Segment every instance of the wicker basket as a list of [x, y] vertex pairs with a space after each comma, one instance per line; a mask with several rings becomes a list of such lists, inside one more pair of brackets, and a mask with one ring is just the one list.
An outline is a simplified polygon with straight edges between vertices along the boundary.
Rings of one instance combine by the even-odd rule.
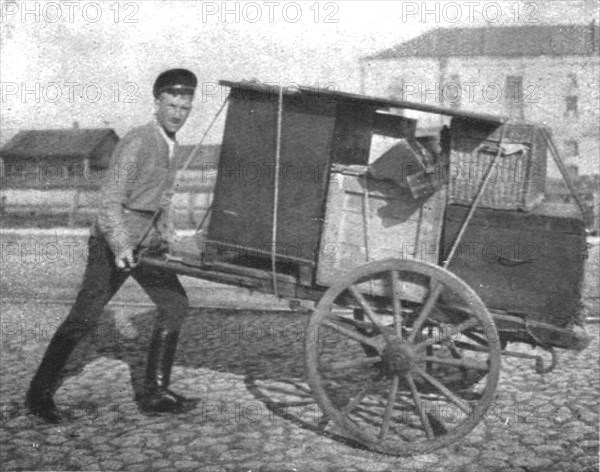
[[479, 207], [496, 209], [531, 210], [543, 200], [546, 175], [547, 146], [540, 128], [529, 124], [506, 124], [494, 129], [476, 128], [471, 124], [459, 121], [452, 126], [452, 144], [450, 156], [449, 181], [449, 203], [471, 204], [480, 188], [486, 173], [497, 154], [502, 138], [502, 152], [497, 158], [491, 170], [491, 175], [479, 201]]

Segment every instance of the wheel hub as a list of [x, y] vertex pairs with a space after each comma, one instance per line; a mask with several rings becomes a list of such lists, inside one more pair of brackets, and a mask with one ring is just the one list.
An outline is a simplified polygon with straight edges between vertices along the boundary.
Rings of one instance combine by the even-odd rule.
[[387, 344], [382, 354], [382, 359], [383, 371], [388, 375], [396, 375], [403, 376], [412, 370], [416, 360], [417, 356], [415, 352], [409, 344], [399, 338], [396, 338]]

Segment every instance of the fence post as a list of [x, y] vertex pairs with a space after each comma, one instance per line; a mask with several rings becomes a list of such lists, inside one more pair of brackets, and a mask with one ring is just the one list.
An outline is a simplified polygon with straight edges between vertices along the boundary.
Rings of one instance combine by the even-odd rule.
[[194, 208], [196, 200], [196, 193], [192, 191], [188, 192], [188, 221], [192, 228], [195, 228], [196, 224], [195, 220], [194, 219]]
[[68, 218], [68, 227], [73, 227], [75, 222], [75, 217], [77, 212], [79, 208], [80, 198], [80, 188], [76, 187], [73, 197], [73, 199], [69, 213]]

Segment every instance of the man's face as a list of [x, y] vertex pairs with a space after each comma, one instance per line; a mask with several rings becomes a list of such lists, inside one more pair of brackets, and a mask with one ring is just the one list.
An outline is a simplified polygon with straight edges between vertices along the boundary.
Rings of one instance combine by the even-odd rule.
[[179, 95], [175, 96], [167, 93], [163, 93], [155, 101], [157, 119], [160, 125], [170, 134], [175, 134], [185, 123], [192, 108], [192, 104], [193, 96], [189, 95]]

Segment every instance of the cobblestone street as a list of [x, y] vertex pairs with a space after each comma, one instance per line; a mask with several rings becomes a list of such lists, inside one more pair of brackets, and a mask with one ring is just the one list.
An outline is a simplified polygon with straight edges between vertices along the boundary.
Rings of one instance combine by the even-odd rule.
[[[24, 470], [146, 471], [150, 470], [253, 471], [523, 471], [593, 472], [598, 470], [598, 417], [600, 406], [599, 329], [597, 322], [585, 325], [593, 341], [584, 352], [560, 351], [557, 369], [546, 375], [535, 374], [532, 360], [504, 358], [494, 407], [480, 424], [459, 442], [433, 453], [406, 458], [385, 456], [357, 448], [335, 435], [320, 431], [317, 426], [321, 414], [309, 391], [304, 372], [303, 329], [307, 316], [281, 309], [276, 303], [253, 295], [254, 303], [271, 304], [271, 309], [193, 308], [183, 329], [173, 373], [172, 388], [201, 402], [192, 412], [177, 416], [143, 416], [132, 401], [132, 385], [140, 384], [154, 311], [129, 284], [117, 298], [140, 303], [135, 306], [110, 305], [93, 335], [77, 348], [68, 366], [65, 380], [55, 399], [70, 414], [70, 421], [57, 426], [40, 423], [22, 411], [23, 395], [54, 330], [67, 311], [69, 305], [43, 301], [46, 284], [42, 280], [57, 268], [3, 265], [3, 286], [10, 288], [11, 299], [3, 290], [2, 308], [0, 461], [3, 471]], [[64, 273], [64, 279], [54, 277], [53, 295], [67, 298], [72, 295], [64, 287], [75, 290], [81, 267]], [[230, 292], [229, 300], [243, 306], [248, 292]], [[202, 298], [211, 301], [208, 291], [196, 290], [191, 297], [195, 307]], [[531, 351], [524, 345], [511, 345], [511, 350]], [[27, 301], [26, 285], [37, 288], [30, 293], [31, 301]]]
[[[59, 426], [40, 424], [20, 411], [23, 393], [47, 343], [30, 331], [6, 337], [2, 345], [2, 401], [1, 458], [3, 470], [221, 470], [288, 471], [335, 470], [366, 471], [416, 470], [431, 471], [505, 470], [524, 471], [595, 471], [598, 467], [599, 353], [597, 325], [587, 325], [593, 333], [593, 344], [582, 353], [563, 351], [556, 371], [545, 375], [535, 375], [531, 362], [511, 359], [504, 361], [494, 413], [459, 443], [441, 451], [408, 459], [389, 457], [360, 450], [317, 431], [319, 412], [304, 381], [302, 331], [304, 318], [284, 313], [247, 311], [230, 314], [217, 310], [194, 310], [186, 325], [174, 371], [173, 388], [186, 395], [202, 399], [195, 411], [181, 416], [148, 417], [140, 414], [132, 400], [131, 380], [137, 382], [145, 360], [147, 330], [135, 330], [151, 321], [152, 312], [145, 312], [120, 331], [112, 311], [108, 311], [95, 336], [77, 350], [56, 401], [73, 416], [67, 424]], [[3, 303], [3, 317], [9, 312], [14, 320], [31, 319], [40, 313], [55, 320], [65, 307]]]

